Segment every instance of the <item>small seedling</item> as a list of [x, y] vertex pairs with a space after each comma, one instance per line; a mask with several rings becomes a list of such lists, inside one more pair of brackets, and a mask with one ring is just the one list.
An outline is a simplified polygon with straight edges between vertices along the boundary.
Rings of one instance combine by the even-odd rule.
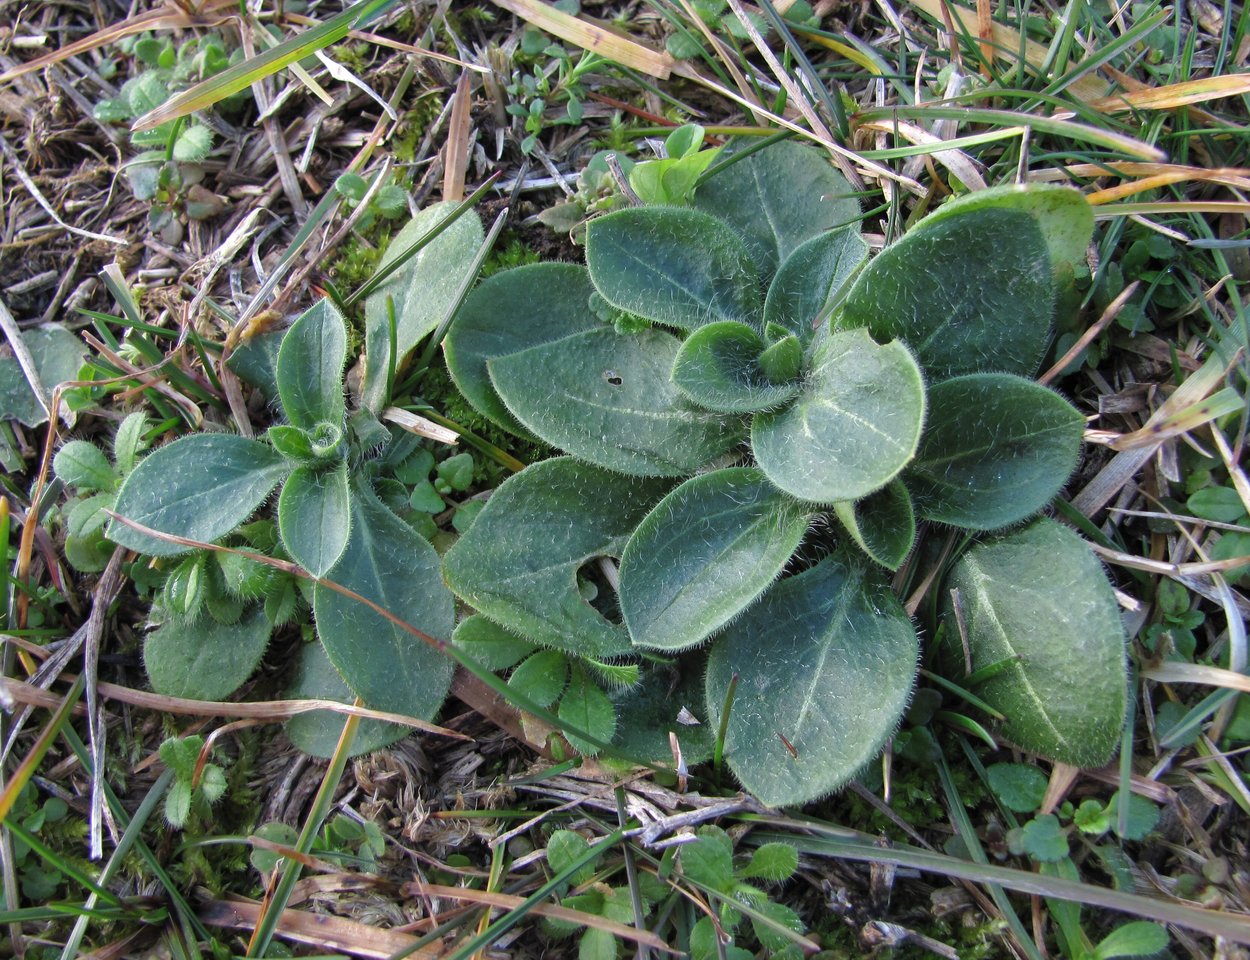
[[202, 817], [208, 816], [208, 809], [224, 795], [227, 784], [224, 771], [219, 765], [211, 762], [199, 763], [206, 742], [202, 736], [194, 735], [183, 738], [171, 737], [163, 742], [159, 749], [160, 758], [175, 774], [167, 794], [164, 807], [165, 817], [170, 826], [180, 829], [186, 825], [193, 810]]
[[[1010, 763], [997, 763], [985, 770], [991, 790], [1010, 816], [1015, 813], [1036, 815], [1007, 832], [1007, 847], [1013, 854], [1027, 856], [1046, 874], [1079, 880], [1078, 861], [1096, 863], [1111, 876], [1117, 888], [1132, 890], [1134, 880], [1118, 841], [1139, 841], [1148, 835], [1158, 822], [1159, 810], [1151, 801], [1129, 793], [1124, 817], [1121, 813], [1122, 796], [1118, 791], [1106, 805], [1095, 797], [1082, 800], [1078, 806], [1065, 801], [1054, 814], [1036, 814], [1048, 788], [1045, 775], [1035, 767]], [[1081, 906], [1070, 902], [1048, 899], [1061, 949], [1070, 960], [1108, 960], [1113, 957], [1150, 956], [1167, 948], [1168, 935], [1161, 925], [1143, 921], [1122, 924], [1095, 944], [1081, 925]], [[1079, 855], [1073, 856], [1073, 843], [1082, 849]]]

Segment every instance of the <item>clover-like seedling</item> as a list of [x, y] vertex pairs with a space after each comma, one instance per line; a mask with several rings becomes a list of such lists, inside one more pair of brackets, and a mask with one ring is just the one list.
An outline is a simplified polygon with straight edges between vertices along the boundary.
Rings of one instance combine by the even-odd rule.
[[217, 764], [208, 761], [200, 765], [199, 760], [205, 744], [204, 738], [197, 734], [183, 738], [172, 737], [161, 743], [158, 753], [161, 759], [174, 774], [174, 778], [167, 791], [164, 808], [165, 818], [170, 825], [179, 829], [185, 826], [195, 805], [202, 804], [205, 810], [213, 805], [224, 795], [227, 785], [224, 770]]

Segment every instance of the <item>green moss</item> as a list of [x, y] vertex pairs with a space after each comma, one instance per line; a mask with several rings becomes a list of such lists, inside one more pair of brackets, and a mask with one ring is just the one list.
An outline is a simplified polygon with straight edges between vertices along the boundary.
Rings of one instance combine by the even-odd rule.
[[397, 160], [403, 163], [410, 163], [414, 161], [417, 149], [426, 130], [439, 117], [442, 107], [437, 97], [430, 94], [424, 94], [418, 98], [413, 108], [402, 114], [391, 139], [391, 149]]
[[515, 234], [505, 234], [501, 242], [497, 243], [483, 265], [480, 275], [482, 279], [511, 268], [540, 262], [542, 258], [540, 254], [531, 248]]

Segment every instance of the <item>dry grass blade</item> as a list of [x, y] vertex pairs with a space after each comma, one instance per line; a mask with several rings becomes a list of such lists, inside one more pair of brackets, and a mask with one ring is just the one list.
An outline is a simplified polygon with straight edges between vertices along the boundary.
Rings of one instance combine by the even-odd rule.
[[1109, 112], [1136, 110], [1167, 110], [1217, 99], [1244, 95], [1250, 92], [1250, 74], [1242, 73], [1203, 78], [1109, 95], [1090, 103], [1094, 108]]
[[1250, 677], [1245, 674], [1222, 668], [1200, 664], [1180, 662], [1164, 662], [1141, 670], [1141, 676], [1154, 681], [1170, 683], [1193, 683], [1235, 690], [1244, 693], [1250, 693]]
[[454, 95], [454, 102], [449, 120], [444, 162], [443, 201], [459, 202], [464, 199], [464, 192], [471, 142], [471, 74], [466, 71], [460, 74]]
[[459, 435], [456, 431], [438, 424], [424, 417], [397, 407], [388, 407], [383, 412], [381, 419], [396, 424], [410, 433], [450, 445], [458, 445]]
[[538, 0], [492, 0], [496, 5], [560, 39], [576, 45], [607, 59], [661, 80], [668, 80], [674, 65], [674, 59], [665, 52], [661, 52], [617, 33], [606, 27], [560, 11]]
[[[549, 904], [539, 904], [532, 907], [530, 913], [603, 930], [620, 939], [632, 941], [661, 951], [676, 954], [682, 952], [672, 948], [654, 934], [613, 921], [605, 917]], [[415, 882], [407, 887], [414, 895], [443, 897], [460, 901], [509, 909], [515, 909], [524, 903], [524, 898], [505, 894], [467, 888]]]
[[867, 173], [877, 178], [897, 182], [918, 197], [927, 195], [927, 189], [912, 178], [897, 173], [888, 167], [876, 163], [827, 138], [822, 137], [798, 124], [773, 112], [765, 110], [714, 80], [704, 75], [688, 63], [682, 63], [674, 67], [673, 74], [689, 79], [755, 113], [780, 127], [790, 130], [836, 154], [850, 160]]
[[1226, 214], [1250, 218], [1250, 202], [1226, 201], [1162, 201], [1158, 202], [1126, 203], [1113, 205], [1104, 205], [1094, 212], [1096, 219], [1104, 219], [1115, 216], [1136, 216], [1198, 214]]
[[884, 107], [865, 110], [857, 115], [857, 119], [867, 121], [891, 121], [896, 118], [920, 120], [931, 119], [949, 119], [964, 123], [984, 123], [993, 125], [1022, 126], [1074, 141], [1093, 143], [1146, 161], [1161, 162], [1168, 158], [1162, 150], [1136, 139], [1088, 125], [1061, 119], [1005, 110], [926, 105], [911, 107]]
[[126, 19], [0, 74], [0, 84], [109, 44], [146, 31], [168, 29], [185, 29], [193, 26], [204, 27], [214, 26], [235, 15], [238, 8], [237, 0], [204, 0], [192, 10], [180, 3], [168, 3], [161, 7]]
[[[1155, 452], [1162, 439], [1148, 445], [1119, 453], [1072, 499], [1072, 505], [1085, 516], [1092, 517], [1128, 483]], [[1216, 388], [1233, 364], [1217, 353], [1208, 358], [1200, 369], [1186, 379], [1152, 416], [1144, 429], [1169, 418], [1187, 407], [1199, 402]]]
[[[333, 952], [341, 952], [355, 956], [383, 960], [401, 952], [421, 960], [432, 960], [444, 954], [442, 950], [434, 946], [413, 949], [418, 937], [334, 916], [286, 909], [278, 920], [276, 932], [280, 937]], [[261, 917], [260, 904], [232, 901], [210, 901], [199, 913], [200, 920], [209, 926], [253, 929]]]
[[[279, 722], [301, 714], [324, 710], [344, 715], [393, 723], [436, 735], [469, 742], [472, 737], [411, 717], [323, 699], [275, 700], [254, 703], [240, 702], [203, 701], [165, 696], [101, 681], [97, 686], [100, 697], [139, 707], [181, 715], [243, 718]], [[54, 709], [62, 699], [35, 686], [10, 678], [0, 678], [0, 689], [17, 702]]]
[[1166, 439], [1187, 433], [1220, 417], [1240, 411], [1244, 408], [1244, 401], [1234, 388], [1225, 388], [1161, 419], [1153, 419], [1142, 429], [1114, 440], [1109, 444], [1114, 450], [1123, 451], [1152, 446]]
[[[0, 794], [0, 821], [7, 817], [16, 802], [18, 795], [27, 784], [71, 713], [83, 691], [83, 685], [80, 677], [63, 699], [54, 698], [54, 715], [6, 783]], [[7, 685], [13, 682], [4, 678], [0, 678]]]
[[1210, 182], [1250, 191], [1250, 169], [1235, 167], [1207, 168], [1180, 164], [1127, 161], [1113, 161], [1099, 164], [1075, 164], [1031, 172], [1029, 176], [1030, 181], [1041, 182], [1062, 181], [1070, 177], [1096, 179], [1111, 176], [1147, 178], [1167, 174], [1175, 174], [1179, 178], [1173, 182]]
[[[812, 855], [870, 863], [883, 863], [981, 883], [989, 883], [1022, 893], [1055, 898], [1121, 912], [1168, 924], [1174, 924], [1242, 944], [1250, 944], [1250, 916], [1191, 906], [1186, 903], [1108, 889], [1085, 883], [1013, 868], [975, 862], [912, 848], [882, 848], [866, 842], [819, 830], [821, 837], [810, 836], [755, 834], [758, 841], [783, 840]], [[760, 818], [777, 826], [793, 828], [797, 825], [775, 819]], [[803, 830], [819, 829], [807, 821], [796, 824]]]
[[1126, 197], [1178, 183], [1196, 179], [1211, 179], [1196, 177], [1186, 171], [1167, 171], [1155, 175], [1146, 177], [1089, 194], [1086, 199], [1092, 205], [1096, 206], [1120, 200]]
[[[943, 146], [943, 139], [916, 125], [900, 121], [888, 122], [871, 122], [863, 124], [860, 128], [898, 135], [914, 144], [933, 147], [932, 152], [926, 154], [943, 165], [970, 190], [985, 190], [988, 185], [972, 159], [960, 150]], [[1000, 132], [1014, 136], [1022, 135], [1027, 128], [1016, 127]]]

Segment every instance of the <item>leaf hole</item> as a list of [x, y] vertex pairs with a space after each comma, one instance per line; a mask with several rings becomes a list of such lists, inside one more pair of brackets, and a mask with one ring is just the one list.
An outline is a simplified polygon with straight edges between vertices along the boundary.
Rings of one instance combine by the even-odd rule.
[[623, 623], [616, 590], [605, 575], [604, 564], [605, 559], [614, 565], [616, 561], [612, 558], [600, 558], [595, 557], [580, 566], [576, 574], [579, 594], [601, 615], [611, 623], [619, 625]]
[[603, 370], [603, 377], [606, 382], [613, 386], [619, 386], [623, 384], [623, 379], [617, 371], [610, 369]]

